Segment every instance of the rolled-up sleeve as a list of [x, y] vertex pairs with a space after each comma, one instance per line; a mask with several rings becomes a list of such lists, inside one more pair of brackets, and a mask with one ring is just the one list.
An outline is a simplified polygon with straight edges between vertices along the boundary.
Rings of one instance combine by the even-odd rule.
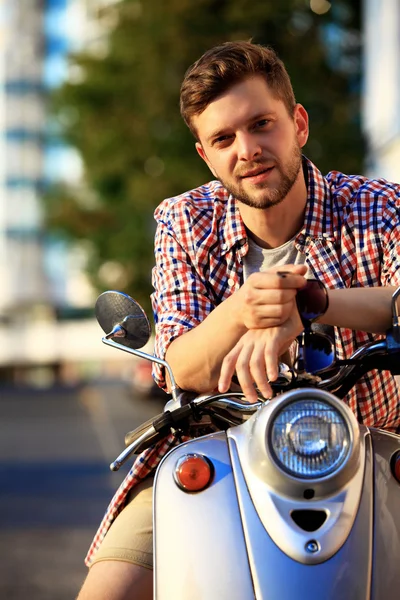
[[[189, 221], [174, 215], [173, 211], [167, 213], [162, 209], [158, 209], [155, 214], [157, 225], [155, 240], [155, 266], [152, 272], [152, 281], [154, 292], [151, 298], [156, 328], [155, 335], [155, 346], [154, 351], [156, 356], [163, 359], [171, 342], [184, 333], [200, 324], [214, 307], [208, 296], [206, 287], [202, 279], [201, 267], [196, 267], [196, 253], [191, 234]], [[166, 389], [165, 370], [161, 365], [153, 364], [153, 376], [156, 382], [161, 388]]]

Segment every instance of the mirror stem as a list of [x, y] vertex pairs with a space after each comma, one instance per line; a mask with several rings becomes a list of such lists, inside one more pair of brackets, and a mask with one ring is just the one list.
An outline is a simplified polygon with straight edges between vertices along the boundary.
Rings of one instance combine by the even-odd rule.
[[304, 330], [297, 338], [298, 344], [298, 348], [297, 359], [295, 363], [296, 367], [296, 371], [299, 375], [300, 374], [305, 372], [304, 351]]
[[105, 336], [106, 339], [109, 339], [113, 337], [126, 337], [126, 330], [119, 324], [118, 324], [113, 327], [112, 331]]
[[397, 303], [398, 298], [400, 295], [400, 285], [395, 291], [392, 296], [392, 325], [393, 337], [396, 342], [400, 343], [400, 322], [399, 311]]
[[[173, 400], [177, 401], [177, 386], [170, 365], [164, 360], [136, 349], [133, 349], [116, 342], [115, 343], [112, 339], [108, 339], [112, 332], [111, 333], [102, 338], [103, 343], [110, 346], [114, 347], [139, 357], [161, 365], [167, 370], [170, 379], [171, 387], [171, 393]], [[120, 335], [119, 337], [125, 337]]]

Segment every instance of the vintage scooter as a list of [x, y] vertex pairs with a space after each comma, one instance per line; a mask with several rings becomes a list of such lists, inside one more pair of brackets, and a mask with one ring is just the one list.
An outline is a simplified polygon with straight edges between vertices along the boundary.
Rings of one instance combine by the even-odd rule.
[[[239, 392], [196, 397], [178, 390], [170, 367], [165, 361], [140, 351], [150, 336], [149, 321], [139, 305], [127, 295], [112, 290], [98, 297], [95, 314], [105, 333], [104, 343], [165, 366], [172, 383], [172, 396], [163, 413], [127, 435], [127, 447], [111, 466], [114, 471], [133, 453], [138, 453], [173, 430], [190, 437], [208, 429], [210, 433], [183, 442], [168, 453], [157, 468], [154, 486], [154, 599], [162, 600], [398, 600], [400, 594], [400, 436], [360, 425], [347, 405], [341, 400], [361, 376], [372, 369], [389, 370], [394, 374], [400, 374], [400, 327], [396, 301], [400, 293], [400, 287], [392, 297], [393, 325], [384, 340], [372, 342], [357, 350], [349, 361], [334, 361], [329, 338], [312, 331], [310, 324], [320, 313], [318, 297], [297, 304], [306, 329], [300, 340], [295, 368], [284, 367], [277, 382], [273, 384], [275, 398], [267, 403], [261, 396], [257, 403], [249, 404]], [[312, 365], [319, 361], [317, 372]]]

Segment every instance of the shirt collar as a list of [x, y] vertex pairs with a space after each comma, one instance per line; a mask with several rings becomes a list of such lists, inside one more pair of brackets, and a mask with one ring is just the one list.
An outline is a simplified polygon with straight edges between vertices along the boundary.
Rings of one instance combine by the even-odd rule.
[[306, 182], [307, 190], [307, 200], [303, 228], [297, 237], [297, 241], [301, 241], [302, 237], [320, 238], [329, 239], [335, 239], [333, 223], [331, 196], [331, 191], [327, 180], [312, 162], [303, 155], [303, 170]]
[[248, 249], [247, 232], [240, 214], [239, 208], [233, 196], [229, 194], [227, 200], [225, 216], [225, 223], [222, 223], [220, 229], [221, 235], [224, 239], [224, 243], [222, 245], [224, 252], [229, 250], [236, 245], [239, 247], [239, 253], [242, 255], [246, 254]]

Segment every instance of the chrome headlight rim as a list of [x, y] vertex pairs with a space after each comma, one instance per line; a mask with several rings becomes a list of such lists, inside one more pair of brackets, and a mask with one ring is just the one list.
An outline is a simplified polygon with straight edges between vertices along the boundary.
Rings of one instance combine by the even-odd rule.
[[[357, 425], [355, 418], [350, 409], [345, 403], [328, 392], [311, 388], [303, 388], [287, 392], [276, 405], [273, 411], [269, 414], [266, 441], [266, 447], [267, 453], [275, 468], [285, 477], [304, 485], [308, 481], [312, 487], [321, 482], [325, 482], [336, 477], [345, 470], [354, 455], [355, 443], [355, 425]], [[285, 466], [279, 458], [273, 446], [272, 438], [273, 432], [273, 426], [280, 414], [290, 405], [299, 403], [304, 401], [315, 402], [320, 402], [339, 414], [345, 424], [348, 442], [347, 446], [347, 450], [343, 458], [323, 473], [319, 473], [315, 475], [297, 473]]]

